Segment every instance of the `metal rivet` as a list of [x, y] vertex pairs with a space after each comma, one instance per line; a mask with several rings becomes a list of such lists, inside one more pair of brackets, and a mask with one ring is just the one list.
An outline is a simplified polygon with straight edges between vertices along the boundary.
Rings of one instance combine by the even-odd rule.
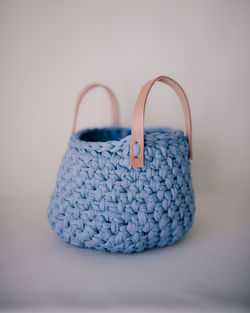
[[137, 159], [140, 153], [140, 146], [138, 142], [136, 141], [134, 144], [134, 154]]

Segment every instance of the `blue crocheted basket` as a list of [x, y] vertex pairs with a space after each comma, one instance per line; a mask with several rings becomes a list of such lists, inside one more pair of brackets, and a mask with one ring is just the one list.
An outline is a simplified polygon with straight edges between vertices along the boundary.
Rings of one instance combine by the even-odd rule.
[[[77, 247], [88, 248], [93, 248], [104, 251], [129, 253], [142, 251], [149, 248], [171, 245], [185, 235], [192, 225], [195, 211], [194, 196], [190, 171], [191, 141], [191, 122], [189, 106], [183, 90], [175, 81], [165, 76], [161, 76], [145, 84], [137, 100], [133, 117], [132, 134], [130, 129], [118, 126], [80, 130], [72, 135], [58, 172], [56, 186], [50, 200], [48, 215], [49, 224], [56, 234], [66, 242]], [[185, 115], [187, 119], [187, 137], [182, 131], [169, 128], [146, 128], [143, 135], [135, 129], [140, 127], [139, 113], [143, 124], [143, 111], [149, 90], [157, 80], [166, 83], [174, 88], [182, 101]], [[84, 89], [78, 99], [74, 127], [79, 106], [82, 97], [93, 85]], [[114, 95], [104, 86], [109, 91], [113, 105], [116, 109], [114, 116], [115, 125], [118, 118]]]

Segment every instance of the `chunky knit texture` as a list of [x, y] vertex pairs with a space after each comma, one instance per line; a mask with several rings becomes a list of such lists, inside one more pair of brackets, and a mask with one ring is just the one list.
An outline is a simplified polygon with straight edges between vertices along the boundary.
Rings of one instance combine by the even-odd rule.
[[60, 166], [55, 189], [51, 197], [48, 212], [48, 217], [51, 228], [66, 242], [78, 247], [87, 248], [93, 248], [104, 251], [130, 253], [142, 251], [147, 248], [160, 247], [172, 244], [186, 234], [192, 225], [195, 210], [193, 190], [190, 171], [189, 148], [188, 140], [182, 131], [166, 128], [145, 129], [144, 156], [144, 168], [131, 168], [129, 164], [130, 160], [130, 148], [131, 130], [127, 128], [115, 127], [83, 130], [71, 136], [69, 144]]

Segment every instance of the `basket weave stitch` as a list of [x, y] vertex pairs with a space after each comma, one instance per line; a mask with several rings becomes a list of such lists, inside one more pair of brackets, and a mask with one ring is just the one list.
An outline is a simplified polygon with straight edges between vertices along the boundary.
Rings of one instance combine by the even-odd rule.
[[104, 251], [129, 253], [142, 251], [149, 248], [171, 245], [185, 235], [192, 225], [195, 211], [193, 190], [190, 170], [189, 149], [188, 139], [182, 131], [169, 128], [145, 129], [144, 142], [144, 168], [129, 167], [131, 130], [123, 127], [111, 127], [109, 128], [89, 129], [80, 131], [72, 135], [58, 172], [55, 190], [51, 196], [48, 212], [48, 217], [51, 228], [66, 242], [75, 246], [85, 248], [93, 248]]

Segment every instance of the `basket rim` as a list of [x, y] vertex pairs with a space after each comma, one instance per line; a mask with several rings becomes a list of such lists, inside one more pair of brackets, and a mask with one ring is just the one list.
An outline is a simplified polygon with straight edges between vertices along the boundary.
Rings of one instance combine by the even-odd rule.
[[[130, 145], [131, 137], [131, 128], [123, 126], [112, 126], [108, 127], [93, 127], [80, 130], [70, 136], [70, 145], [78, 148], [91, 149], [98, 149], [98, 151], [110, 150], [111, 151], [117, 150], [125, 145]], [[163, 134], [170, 139], [176, 140], [182, 138], [188, 138], [182, 130], [169, 127], [147, 127], [144, 130], [145, 144], [152, 142], [157, 139], [153, 139], [157, 135]], [[124, 137], [119, 140], [97, 141], [90, 141], [80, 140], [80, 137], [84, 134], [88, 132], [99, 131], [110, 131], [110, 130], [114, 131], [115, 130], [125, 131], [130, 132], [130, 134]]]

